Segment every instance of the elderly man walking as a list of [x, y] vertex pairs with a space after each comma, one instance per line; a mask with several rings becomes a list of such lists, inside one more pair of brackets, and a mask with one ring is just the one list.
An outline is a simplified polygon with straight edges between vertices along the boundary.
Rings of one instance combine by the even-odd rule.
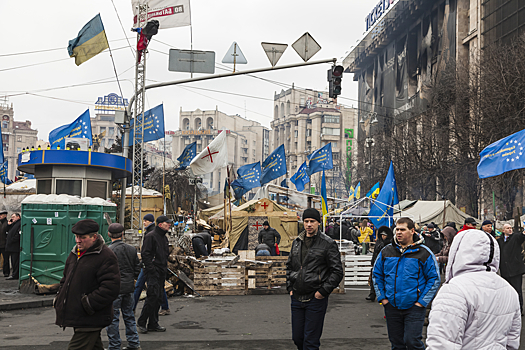
[[286, 285], [291, 297], [292, 323], [292, 339], [299, 350], [308, 350], [319, 349], [321, 336], [330, 293], [338, 286], [344, 275], [339, 250], [334, 240], [319, 231], [321, 219], [319, 211], [311, 208], [304, 211], [303, 216], [304, 229], [293, 242], [291, 250], [286, 266]]
[[122, 312], [122, 317], [125, 324], [126, 336], [128, 343], [127, 350], [134, 350], [141, 349], [133, 310], [134, 302], [134, 298], [133, 294], [134, 288], [134, 281], [138, 276], [141, 270], [141, 263], [139, 259], [135, 248], [123, 242], [124, 227], [118, 223], [112, 223], [108, 229], [108, 234], [112, 241], [109, 247], [117, 256], [120, 272], [120, 277], [121, 281], [119, 294], [117, 298], [113, 303], [114, 314], [112, 324], [106, 328], [109, 342], [108, 350], [121, 350], [121, 340], [119, 332], [119, 324], [120, 312]]
[[62, 328], [74, 327], [74, 333], [67, 350], [88, 350], [95, 349], [100, 350], [104, 349], [101, 339], [101, 330], [110, 325], [113, 317], [113, 301], [118, 297], [120, 286], [120, 276], [117, 258], [113, 252], [107, 247], [99, 232], [99, 226], [94, 220], [87, 219], [78, 221], [71, 230], [75, 236], [76, 244], [67, 258], [58, 293], [54, 303], [56, 314], [56, 324]]

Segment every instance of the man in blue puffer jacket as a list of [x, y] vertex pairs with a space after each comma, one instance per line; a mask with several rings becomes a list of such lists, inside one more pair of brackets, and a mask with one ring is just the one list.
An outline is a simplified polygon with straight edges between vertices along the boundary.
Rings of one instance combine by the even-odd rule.
[[422, 341], [422, 332], [427, 306], [432, 300], [436, 294], [440, 284], [439, 267], [432, 251], [422, 244], [424, 240], [416, 234], [414, 222], [408, 218], [400, 218], [396, 224], [396, 231], [393, 243], [386, 246], [381, 252], [376, 260], [373, 271], [373, 280], [378, 301], [383, 304], [386, 318], [389, 338], [393, 349], [423, 350], [425, 347]]

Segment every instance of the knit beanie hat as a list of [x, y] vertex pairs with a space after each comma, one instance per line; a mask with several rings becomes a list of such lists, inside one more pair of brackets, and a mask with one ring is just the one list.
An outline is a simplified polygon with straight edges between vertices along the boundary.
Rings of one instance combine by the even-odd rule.
[[321, 223], [321, 217], [319, 211], [313, 208], [307, 208], [303, 213], [303, 221], [308, 218], [314, 219]]

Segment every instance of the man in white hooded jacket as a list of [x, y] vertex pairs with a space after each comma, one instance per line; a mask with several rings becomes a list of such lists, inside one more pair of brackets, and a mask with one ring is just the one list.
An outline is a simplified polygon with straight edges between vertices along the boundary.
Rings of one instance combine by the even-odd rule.
[[491, 349], [518, 349], [520, 345], [521, 317], [518, 296], [515, 290], [502, 278], [496, 274], [499, 266], [500, 252], [498, 244], [492, 236], [480, 230], [470, 229], [460, 233], [455, 237], [450, 249], [445, 281], [433, 302], [427, 332], [427, 349], [433, 350], [462, 349], [486, 350]]

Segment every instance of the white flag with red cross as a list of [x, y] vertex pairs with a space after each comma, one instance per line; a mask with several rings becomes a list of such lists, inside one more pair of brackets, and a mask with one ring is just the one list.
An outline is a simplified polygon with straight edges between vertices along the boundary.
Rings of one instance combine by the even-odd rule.
[[201, 175], [213, 172], [214, 170], [228, 166], [228, 152], [226, 131], [222, 130], [217, 137], [194, 158], [190, 163], [190, 167], [195, 175]]

